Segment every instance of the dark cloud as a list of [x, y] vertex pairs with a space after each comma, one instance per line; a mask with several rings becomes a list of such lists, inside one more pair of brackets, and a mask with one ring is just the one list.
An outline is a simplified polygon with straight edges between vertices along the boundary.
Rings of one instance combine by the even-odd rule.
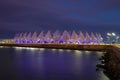
[[71, 30], [78, 30], [95, 31], [99, 32], [114, 31], [119, 32], [120, 28], [119, 29], [120, 23], [120, 1], [118, 0], [0, 0], [0, 29], [5, 35], [9, 34], [8, 32], [14, 33], [18, 32], [22, 32], [46, 30], [66, 30], [64, 29]]

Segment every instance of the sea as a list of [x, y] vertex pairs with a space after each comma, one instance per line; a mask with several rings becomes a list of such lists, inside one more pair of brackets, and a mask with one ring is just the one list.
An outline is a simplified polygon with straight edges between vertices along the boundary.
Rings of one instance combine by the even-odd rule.
[[36, 48], [18, 47], [6, 47], [0, 46], [0, 80], [109, 80], [109, 78], [105, 75], [104, 74], [102, 69], [101, 69], [98, 71], [96, 71], [96, 66], [99, 62], [100, 63], [99, 59], [103, 54], [103, 52], [90, 51], [86, 51], [63, 49], [54, 49]]

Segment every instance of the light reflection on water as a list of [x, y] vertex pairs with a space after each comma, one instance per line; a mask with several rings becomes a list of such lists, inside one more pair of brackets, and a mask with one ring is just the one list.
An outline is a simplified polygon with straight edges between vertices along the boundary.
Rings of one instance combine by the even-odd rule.
[[[68, 50], [58, 49], [53, 49], [35, 48], [29, 48], [19, 47], [15, 47], [13, 48], [4, 48], [4, 51], [2, 50], [3, 48], [0, 48], [0, 51], [2, 51], [5, 53], [11, 53], [12, 57], [12, 61], [13, 72], [15, 72], [14, 77], [16, 77], [16, 79], [25, 80], [29, 79], [30, 80], [109, 80], [101, 71], [97, 72], [96, 71], [96, 64], [99, 62], [98, 59], [100, 56], [98, 55], [102, 55], [102, 52], [84, 51], [75, 50], [71, 50], [67, 49]], [[12, 52], [7, 52], [5, 51], [9, 49]], [[11, 60], [11, 57], [10, 58]]]

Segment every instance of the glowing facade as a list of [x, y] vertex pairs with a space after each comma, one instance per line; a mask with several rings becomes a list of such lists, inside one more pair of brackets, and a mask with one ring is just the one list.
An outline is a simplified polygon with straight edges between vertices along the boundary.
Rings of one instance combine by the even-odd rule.
[[28, 32], [30, 33], [20, 33], [15, 35], [14, 39], [15, 43], [29, 43], [27, 44], [34, 43], [34, 44], [37, 43], [35, 44], [41, 43], [39, 44], [51, 43], [60, 44], [58, 43], [67, 44], [101, 44], [103, 42], [103, 38], [102, 38], [101, 34], [97, 33], [93, 33], [93, 32], [90, 33], [86, 32], [84, 33], [80, 31], [81, 32], [74, 32], [76, 31], [69, 32], [65, 30], [65, 31], [62, 32], [62, 33], [58, 31], [56, 31], [53, 33], [49, 31], [45, 33], [46, 32], [41, 31], [40, 33], [34, 32], [35, 33]]

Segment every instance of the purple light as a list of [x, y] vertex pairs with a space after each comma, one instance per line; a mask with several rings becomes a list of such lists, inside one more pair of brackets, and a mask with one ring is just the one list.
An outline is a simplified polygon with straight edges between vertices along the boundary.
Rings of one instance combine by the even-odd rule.
[[65, 31], [62, 33], [61, 33], [57, 31], [54, 33], [50, 33], [50, 31], [46, 32], [48, 33], [43, 33], [43, 30], [42, 32], [38, 34], [35, 32], [33, 33], [35, 34], [31, 34], [31, 31], [27, 36], [26, 33], [21, 33], [16, 36], [15, 35], [14, 42], [17, 43], [37, 43], [35, 44], [40, 43], [64, 43], [69, 44], [67, 43], [72, 44], [95, 44], [93, 43], [97, 44], [101, 44], [102, 43], [101, 36], [95, 36], [99, 34], [91, 32], [91, 34], [90, 34], [86, 32], [86, 33], [81, 32], [77, 32], [73, 31], [71, 34], [69, 31]]
[[87, 40], [85, 38], [84, 43], [85, 44], [87, 44]]
[[60, 41], [59, 39], [59, 43], [63, 43], [65, 42], [61, 39]]

